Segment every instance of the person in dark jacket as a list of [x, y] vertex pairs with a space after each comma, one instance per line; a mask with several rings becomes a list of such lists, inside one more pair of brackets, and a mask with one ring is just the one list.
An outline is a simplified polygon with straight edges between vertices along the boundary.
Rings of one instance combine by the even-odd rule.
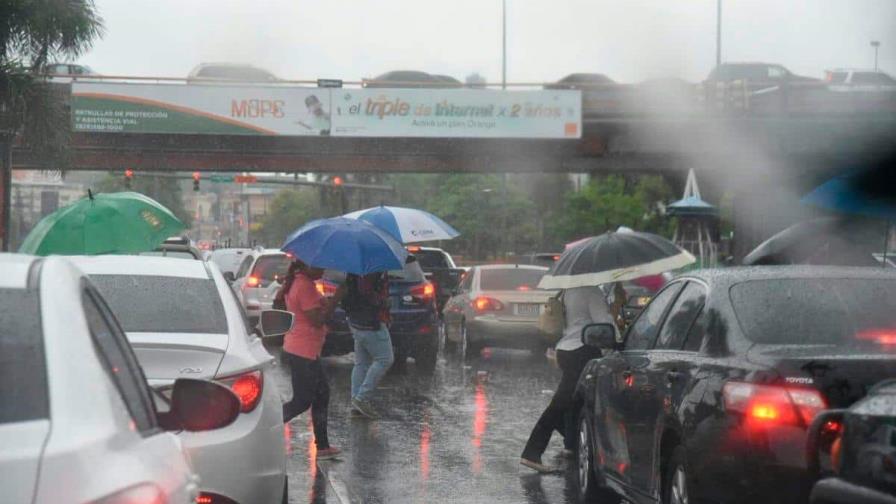
[[377, 414], [371, 404], [370, 400], [377, 385], [393, 363], [394, 357], [391, 336], [388, 329], [389, 317], [389, 289], [387, 272], [379, 272], [361, 276], [348, 274], [346, 281], [346, 295], [342, 302], [354, 340], [355, 362], [351, 378], [352, 411], [370, 418], [376, 418]]

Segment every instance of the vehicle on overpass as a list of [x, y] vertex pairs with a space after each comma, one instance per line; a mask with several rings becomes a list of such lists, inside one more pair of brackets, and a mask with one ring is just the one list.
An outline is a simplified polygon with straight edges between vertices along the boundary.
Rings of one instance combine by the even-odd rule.
[[810, 471], [821, 472], [821, 457], [828, 458], [830, 470], [824, 470], [824, 477], [813, 488], [810, 500], [811, 504], [896, 504], [896, 379], [890, 379], [875, 385], [866, 397], [845, 410], [829, 410], [817, 416], [810, 427], [807, 449]]
[[443, 311], [446, 353], [454, 350], [463, 358], [471, 358], [479, 355], [483, 347], [491, 346], [532, 350], [540, 355], [548, 346], [537, 328], [538, 317], [549, 297], [557, 292], [537, 288], [541, 278], [548, 272], [548, 268], [531, 265], [496, 264], [474, 266], [466, 273], [455, 295], [447, 302]]
[[372, 79], [364, 79], [362, 83], [363, 87], [370, 88], [442, 88], [463, 87], [463, 83], [452, 77], [444, 75], [435, 75], [420, 71], [408, 70], [397, 70], [384, 73]]
[[818, 82], [818, 79], [796, 75], [782, 65], [774, 63], [750, 62], [733, 62], [731, 63], [723, 63], [715, 67], [708, 76], [706, 82], [713, 82], [751, 81], [759, 83], [773, 83]]
[[825, 80], [828, 84], [828, 89], [837, 92], [891, 92], [896, 91], [896, 79], [881, 71], [877, 70], [843, 69], [834, 69], [826, 71]]
[[193, 68], [187, 77], [187, 83], [203, 83], [226, 82], [270, 83], [277, 82], [281, 80], [272, 73], [267, 70], [247, 64], [238, 63], [216, 62], [211, 63], [202, 63]]
[[[436, 305], [435, 286], [427, 280], [419, 262], [412, 255], [402, 270], [388, 271], [391, 321], [389, 326], [395, 357], [393, 367], [400, 370], [404, 367], [408, 357], [413, 357], [418, 371], [427, 374], [434, 372], [439, 348], [439, 317]], [[329, 330], [323, 350], [324, 355], [344, 354], [352, 351], [354, 347], [353, 338], [344, 309], [337, 307], [327, 325]], [[319, 292], [326, 296], [332, 296], [345, 280], [345, 273], [327, 270], [322, 279], [316, 282]]]
[[614, 113], [620, 112], [623, 105], [623, 87], [606, 75], [597, 73], [574, 73], [566, 76], [553, 83], [545, 84], [542, 88], [550, 90], [582, 90], [582, 105], [583, 113], [588, 115]]
[[[896, 327], [896, 273], [881, 269], [816, 266], [780, 266], [761, 268], [734, 268], [691, 272], [670, 282], [657, 294], [618, 343], [611, 325], [594, 324], [583, 329], [583, 342], [601, 349], [604, 357], [592, 360], [581, 374], [576, 393], [584, 405], [579, 416], [579, 491], [585, 499], [607, 488], [634, 502], [702, 502], [799, 502], [807, 499], [812, 482], [805, 459], [807, 430], [815, 415], [828, 408], [844, 408], [861, 399], [872, 385], [891, 376], [896, 364], [896, 350], [883, 328]], [[687, 496], [688, 500], [671, 500], [672, 496]]]
[[175, 381], [170, 401], [152, 394], [137, 358], [106, 301], [84, 274], [67, 260], [56, 256], [44, 259], [21, 255], [3, 254], [0, 263], [0, 363], [4, 383], [0, 387], [0, 484], [4, 501], [43, 504], [67, 502], [117, 503], [140, 502], [195, 503], [198, 496], [198, 479], [190, 465], [190, 456], [174, 432], [186, 430], [192, 435], [217, 435], [216, 430], [232, 424], [239, 414], [239, 400], [229, 389], [215, 383], [190, 379]]
[[117, 316], [152, 387], [165, 395], [177, 378], [189, 377], [212, 380], [231, 389], [239, 399], [239, 415], [231, 425], [218, 431], [199, 433], [184, 432], [179, 435], [200, 477], [200, 494], [211, 502], [238, 503], [280, 503], [286, 490], [286, 466], [282, 406], [273, 359], [249, 325], [227, 282], [214, 264], [204, 261], [190, 261], [167, 258], [108, 255], [73, 258], [74, 263], [88, 274]]

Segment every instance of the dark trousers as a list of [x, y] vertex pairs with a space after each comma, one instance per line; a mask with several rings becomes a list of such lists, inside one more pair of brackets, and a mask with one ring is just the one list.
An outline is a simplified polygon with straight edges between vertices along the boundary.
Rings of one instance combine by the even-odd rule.
[[546, 449], [554, 430], [564, 435], [564, 446], [568, 449], [574, 449], [576, 445], [576, 417], [578, 410], [573, 396], [580, 374], [589, 361], [600, 356], [600, 351], [591, 347], [584, 346], [572, 351], [557, 350], [556, 355], [557, 361], [562, 373], [560, 382], [550, 403], [540, 417], [532, 431], [521, 457], [533, 461], [540, 461], [542, 455]]
[[310, 408], [316, 445], [319, 450], [329, 448], [329, 443], [327, 431], [327, 424], [329, 397], [329, 384], [319, 359], [311, 360], [284, 351], [284, 356], [291, 369], [291, 378], [293, 395], [291, 400], [283, 404], [283, 415], [284, 423], [288, 422]]

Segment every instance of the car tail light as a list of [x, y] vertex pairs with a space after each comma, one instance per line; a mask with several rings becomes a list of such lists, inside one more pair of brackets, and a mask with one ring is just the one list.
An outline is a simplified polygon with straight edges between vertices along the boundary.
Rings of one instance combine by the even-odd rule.
[[499, 301], [493, 298], [482, 296], [479, 297], [475, 298], [471, 304], [476, 311], [481, 312], [495, 311], [499, 311], [503, 309], [503, 304]]
[[328, 297], [334, 296], [337, 290], [337, 286], [329, 282], [321, 280], [315, 281], [315, 286], [318, 292], [322, 295]]
[[250, 412], [255, 409], [260, 401], [263, 390], [263, 373], [260, 371], [253, 371], [244, 374], [222, 378], [217, 381], [230, 388], [240, 400], [241, 408], [241, 412], [246, 413]]
[[434, 298], [435, 294], [435, 288], [433, 284], [429, 282], [427, 282], [420, 285], [413, 287], [410, 291], [410, 295], [414, 297], [426, 300], [430, 300]]
[[816, 415], [827, 407], [826, 402], [818, 390], [803, 388], [763, 385], [740, 382], [727, 382], [723, 388], [723, 393], [726, 410], [742, 413], [746, 421], [754, 425], [791, 425], [808, 426]]
[[892, 346], [896, 345], [896, 330], [892, 329], [867, 329], [856, 334], [856, 338], [863, 341], [870, 341], [883, 346]]
[[253, 288], [259, 286], [260, 284], [260, 278], [256, 276], [252, 275], [254, 276], [249, 276], [246, 281], [246, 285]]
[[236, 502], [231, 499], [217, 494], [202, 492], [196, 499], [196, 504], [236, 504]]
[[97, 500], [91, 502], [90, 504], [165, 504], [169, 501], [160, 488], [153, 484], [149, 483], [143, 483], [128, 488]]

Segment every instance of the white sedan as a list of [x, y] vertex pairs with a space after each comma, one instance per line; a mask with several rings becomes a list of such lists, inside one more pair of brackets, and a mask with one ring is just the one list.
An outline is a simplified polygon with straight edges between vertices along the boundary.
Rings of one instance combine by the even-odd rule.
[[203, 500], [211, 502], [274, 503], [285, 501], [286, 483], [286, 461], [282, 404], [273, 370], [276, 362], [250, 330], [240, 304], [216, 265], [210, 262], [157, 257], [108, 255], [73, 259], [90, 277], [104, 295], [124, 328], [151, 385], [164, 391], [178, 378], [188, 377], [209, 379], [230, 387], [241, 400], [241, 413], [236, 421], [226, 429], [200, 435], [185, 432], [181, 437], [200, 476]]
[[[113, 504], [131, 502], [193, 503], [199, 494], [198, 477], [193, 474], [180, 438], [166, 430], [208, 430], [231, 424], [239, 414], [239, 401], [230, 390], [212, 383], [195, 380], [179, 380], [175, 383], [170, 404], [154, 396], [120, 327], [101, 295], [79, 270], [65, 259], [4, 254], [0, 256], [0, 407], [0, 490], [3, 502], [25, 502], [41, 504], [68, 502]], [[159, 414], [155, 406], [160, 401], [169, 411]]]

